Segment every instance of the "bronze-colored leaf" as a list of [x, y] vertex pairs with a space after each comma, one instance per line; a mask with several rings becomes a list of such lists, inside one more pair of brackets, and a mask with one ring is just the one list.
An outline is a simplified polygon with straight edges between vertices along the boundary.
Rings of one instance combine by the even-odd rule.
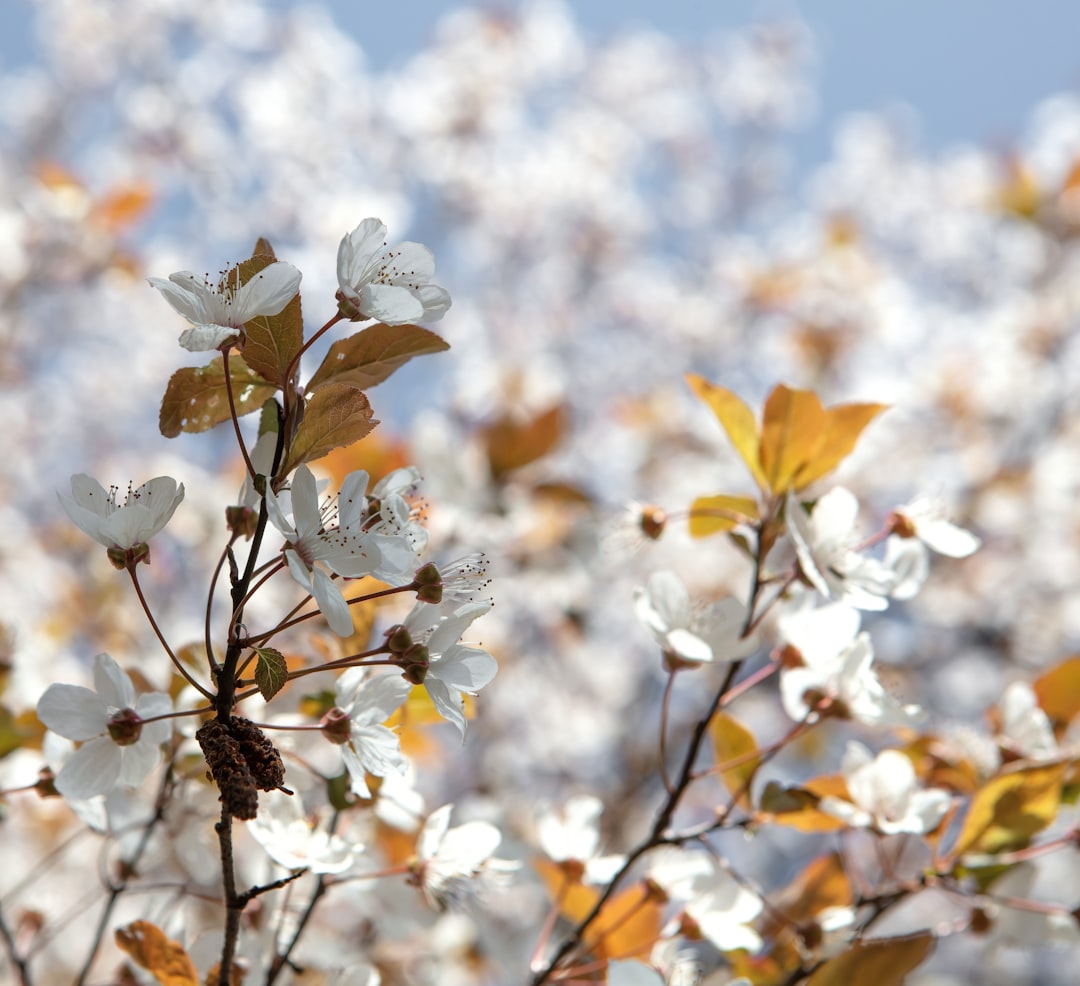
[[[205, 431], [228, 419], [230, 415], [222, 356], [215, 356], [208, 365], [201, 367], [187, 367], [177, 370], [169, 380], [160, 410], [159, 427], [163, 436], [171, 438], [183, 432], [195, 433]], [[274, 395], [278, 388], [247, 366], [244, 360], [236, 355], [229, 355], [229, 369], [237, 415], [242, 416], [259, 410], [264, 402]]]
[[504, 416], [486, 427], [483, 434], [492, 475], [498, 478], [541, 458], [553, 449], [563, 437], [567, 423], [567, 413], [564, 406], [557, 405], [533, 418], [521, 420], [509, 415]]
[[378, 323], [334, 343], [307, 386], [309, 392], [329, 382], [344, 383], [362, 389], [367, 389], [381, 382], [415, 356], [445, 351], [450, 348], [448, 343], [438, 335], [426, 329], [410, 324], [392, 326]]
[[925, 961], [934, 945], [934, 937], [929, 931], [909, 937], [856, 942], [844, 952], [818, 968], [807, 982], [807, 986], [902, 986], [908, 974]]
[[[243, 357], [248, 365], [267, 380], [281, 387], [286, 385], [285, 373], [303, 344], [303, 325], [300, 296], [296, 294], [277, 315], [255, 317], [244, 324]], [[238, 266], [240, 283], [244, 284], [275, 261], [271, 248], [269, 254], [257, 254]]]
[[315, 460], [336, 448], [348, 446], [362, 439], [377, 425], [369, 401], [362, 391], [344, 384], [330, 383], [316, 390], [307, 401], [304, 411], [304, 416], [288, 449], [286, 462], [279, 474], [285, 475], [303, 463]]

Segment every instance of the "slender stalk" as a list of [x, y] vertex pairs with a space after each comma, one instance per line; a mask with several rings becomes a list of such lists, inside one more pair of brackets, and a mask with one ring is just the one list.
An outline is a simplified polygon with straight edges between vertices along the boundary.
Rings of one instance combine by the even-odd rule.
[[195, 679], [187, 670], [169, 645], [158, 625], [146, 600], [141, 588], [135, 566], [128, 568], [132, 582], [141, 605], [159, 641], [176, 669], [186, 681], [208, 699], [213, 700], [213, 693]]
[[83, 986], [99, 951], [118, 899], [125, 891], [132, 876], [137, 873], [138, 863], [148, 846], [153, 832], [164, 816], [173, 784], [173, 770], [171, 762], [165, 771], [156, 797], [154, 814], [147, 823], [131, 858], [123, 869], [121, 879], [117, 882], [110, 885], [108, 898], [99, 919], [91, 944], [91, 949], [73, 986]]
[[235, 436], [249, 476], [253, 482], [257, 474], [251, 460], [241, 432], [235, 406], [235, 400], [232, 389], [229, 365], [229, 354], [232, 346], [226, 346], [222, 351], [223, 370], [225, 379], [225, 389], [229, 406], [231, 420], [233, 424]]

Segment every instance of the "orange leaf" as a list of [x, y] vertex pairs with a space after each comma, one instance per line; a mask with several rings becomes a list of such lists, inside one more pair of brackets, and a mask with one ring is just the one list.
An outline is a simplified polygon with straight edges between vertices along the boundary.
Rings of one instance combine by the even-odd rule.
[[852, 886], [839, 853], [830, 853], [813, 859], [791, 882], [778, 898], [772, 902], [770, 923], [765, 930], [766, 937], [775, 937], [781, 926], [781, 921], [785, 924], [803, 925], [813, 921], [822, 910], [829, 907], [850, 906], [853, 898]]
[[759, 435], [756, 421], [750, 408], [735, 394], [694, 374], [687, 374], [686, 379], [694, 393], [709, 406], [723, 427], [735, 449], [749, 469], [753, 478], [761, 489], [768, 490], [768, 485], [759, 458]]
[[149, 209], [154, 199], [152, 186], [148, 182], [136, 181], [111, 190], [96, 202], [93, 209], [93, 217], [102, 226], [114, 233], [119, 233], [138, 222]]
[[279, 470], [282, 475], [289, 473], [300, 464], [318, 459], [337, 448], [349, 446], [365, 437], [379, 422], [373, 418], [373, 412], [365, 393], [345, 384], [330, 383], [315, 391], [307, 400], [303, 418], [289, 447], [286, 461]]
[[819, 967], [807, 982], [807, 986], [901, 986], [910, 972], [920, 965], [928, 956], [934, 944], [934, 936], [929, 933], [922, 933], [915, 936], [881, 940], [856, 942], [848, 950]]
[[700, 497], [694, 500], [689, 510], [689, 532], [692, 537], [701, 538], [715, 533], [732, 530], [740, 523], [751, 523], [760, 518], [756, 501], [752, 498], [744, 496], [720, 494]]
[[[662, 925], [662, 911], [660, 903], [651, 896], [643, 883], [638, 882], [610, 898], [597, 918], [584, 933], [584, 942], [597, 958], [622, 958], [646, 956], [659, 936]], [[537, 858], [532, 863], [553, 898], [558, 901], [560, 914], [571, 923], [578, 924], [591, 912], [601, 894], [600, 890], [578, 882], [571, 882], [563, 868], [548, 859]]]
[[[730, 792], [737, 796], [739, 805], [745, 808], [750, 808], [750, 784], [760, 762], [755, 738], [749, 730], [731, 716], [719, 711], [710, 724], [710, 732], [718, 767], [724, 782]], [[725, 769], [725, 764], [733, 764]]]
[[1054, 821], [1058, 811], [1066, 766], [1058, 762], [1010, 771], [991, 778], [972, 798], [953, 853], [957, 855], [970, 852], [997, 853], [1025, 847], [1034, 835]]
[[819, 448], [813, 458], [805, 463], [795, 476], [794, 489], [800, 490], [834, 470], [852, 451], [863, 430], [878, 414], [887, 409], [889, 405], [872, 403], [859, 403], [833, 406], [825, 410], [825, 432]]
[[498, 479], [509, 473], [541, 458], [555, 448], [565, 433], [568, 421], [567, 409], [562, 405], [557, 405], [534, 417], [523, 421], [509, 415], [503, 416], [485, 428], [483, 436], [492, 475]]
[[150, 922], [138, 920], [127, 926], [116, 930], [115, 935], [117, 946], [131, 957], [134, 962], [151, 973], [162, 986], [199, 986], [198, 975], [192, 962], [183, 948], [178, 943], [167, 938], [159, 928]]
[[1056, 728], [1064, 728], [1080, 711], [1080, 655], [1068, 658], [1040, 676], [1032, 685], [1040, 706], [1051, 720]]
[[814, 459], [824, 440], [827, 423], [826, 413], [817, 395], [810, 391], [793, 390], [781, 384], [776, 386], [765, 402], [760, 451], [761, 464], [772, 493], [782, 494], [794, 485], [795, 477], [803, 467]]

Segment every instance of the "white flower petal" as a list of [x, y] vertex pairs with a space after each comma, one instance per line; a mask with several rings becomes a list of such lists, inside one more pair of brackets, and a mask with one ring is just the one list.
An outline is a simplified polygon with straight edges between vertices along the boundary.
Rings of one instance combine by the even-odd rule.
[[85, 687], [61, 683], [57, 683], [49, 686], [39, 700], [37, 706], [38, 719], [49, 729], [70, 740], [83, 741], [100, 735], [106, 731], [108, 721], [105, 704], [95, 692]]
[[107, 737], [100, 737], [88, 741], [71, 755], [55, 779], [55, 787], [65, 798], [83, 800], [108, 793], [117, 783], [121, 765], [121, 749]]

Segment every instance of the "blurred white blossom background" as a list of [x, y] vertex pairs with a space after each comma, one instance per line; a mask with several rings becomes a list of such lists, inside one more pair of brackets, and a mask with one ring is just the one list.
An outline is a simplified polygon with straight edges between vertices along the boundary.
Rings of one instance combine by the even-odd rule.
[[[759, 404], [776, 381], [816, 390], [827, 404], [859, 399], [892, 403], [839, 476], [861, 496], [867, 529], [918, 494], [940, 495], [985, 544], [974, 559], [937, 566], [925, 595], [874, 623], [877, 650], [906, 699], [926, 704], [946, 729], [975, 721], [1006, 687], [1080, 648], [1080, 335], [1080, 95], [1044, 90], [1025, 113], [984, 93], [979, 131], [953, 130], [935, 105], [925, 141], [915, 112], [851, 83], [840, 98], [828, 65], [843, 30], [822, 36], [790, 14], [700, 30], [660, 28], [651, 3], [601, 31], [591, 4], [530, 3], [449, 11], [436, 23], [411, 10], [396, 13], [414, 46], [383, 49], [346, 4], [334, 15], [317, 6], [249, 0], [39, 0], [25, 8], [31, 41], [9, 57], [0, 88], [0, 521], [0, 587], [9, 709], [31, 709], [48, 683], [84, 674], [94, 653], [152, 654], [152, 639], [97, 556], [70, 531], [54, 495], [76, 471], [121, 481], [167, 473], [184, 481], [188, 497], [154, 550], [153, 581], [172, 635], [200, 639], [205, 575], [222, 542], [221, 510], [242, 478], [230, 443], [159, 436], [156, 413], [168, 374], [188, 358], [175, 343], [180, 325], [143, 278], [182, 269], [216, 271], [246, 256], [259, 235], [304, 273], [305, 318], [316, 326], [335, 311], [334, 249], [362, 217], [380, 216], [392, 237], [430, 244], [455, 305], [439, 326], [452, 351], [418, 362], [370, 395], [382, 425], [354, 467], [416, 460], [423, 474], [434, 548], [444, 558], [480, 548], [489, 554], [496, 604], [481, 632], [502, 670], [482, 698], [463, 754], [452, 736], [421, 782], [430, 809], [454, 798], [463, 817], [492, 820], [525, 841], [537, 800], [589, 789], [607, 800], [612, 845], [637, 832], [648, 811], [661, 679], [654, 647], [633, 616], [632, 589], [659, 568], [675, 568], [701, 598], [742, 590], [747, 569], [722, 540], [692, 543], [678, 519], [659, 543], [636, 544], [623, 516], [630, 501], [658, 503], [675, 516], [698, 494], [749, 490], [748, 476], [682, 378], [692, 370]], [[446, 941], [477, 935], [516, 980], [543, 900], [527, 881], [494, 936], [447, 925]], [[1077, 14], [1058, 3], [1034, 14], [1048, 52], [1075, 35]], [[999, 79], [1044, 78], [1066, 62], [1019, 49]], [[0, 871], [48, 845], [42, 834], [11, 828]], [[786, 728], [765, 698], [745, 713], [763, 741]], [[974, 23], [967, 48], [955, 53], [955, 87], [965, 88], [965, 58], [980, 66], [982, 36]], [[1053, 962], [1032, 964], [1011, 981], [1068, 981]], [[433, 959], [431, 982], [458, 982], [450, 946]], [[786, 875], [766, 848], [757, 865], [765, 885]], [[355, 896], [368, 921], [404, 922], [394, 908], [376, 909]], [[959, 945], [939, 956], [943, 976], [966, 960]], [[807, 773], [798, 748], [772, 770]], [[8, 782], [25, 766], [15, 756], [1, 760]]]

